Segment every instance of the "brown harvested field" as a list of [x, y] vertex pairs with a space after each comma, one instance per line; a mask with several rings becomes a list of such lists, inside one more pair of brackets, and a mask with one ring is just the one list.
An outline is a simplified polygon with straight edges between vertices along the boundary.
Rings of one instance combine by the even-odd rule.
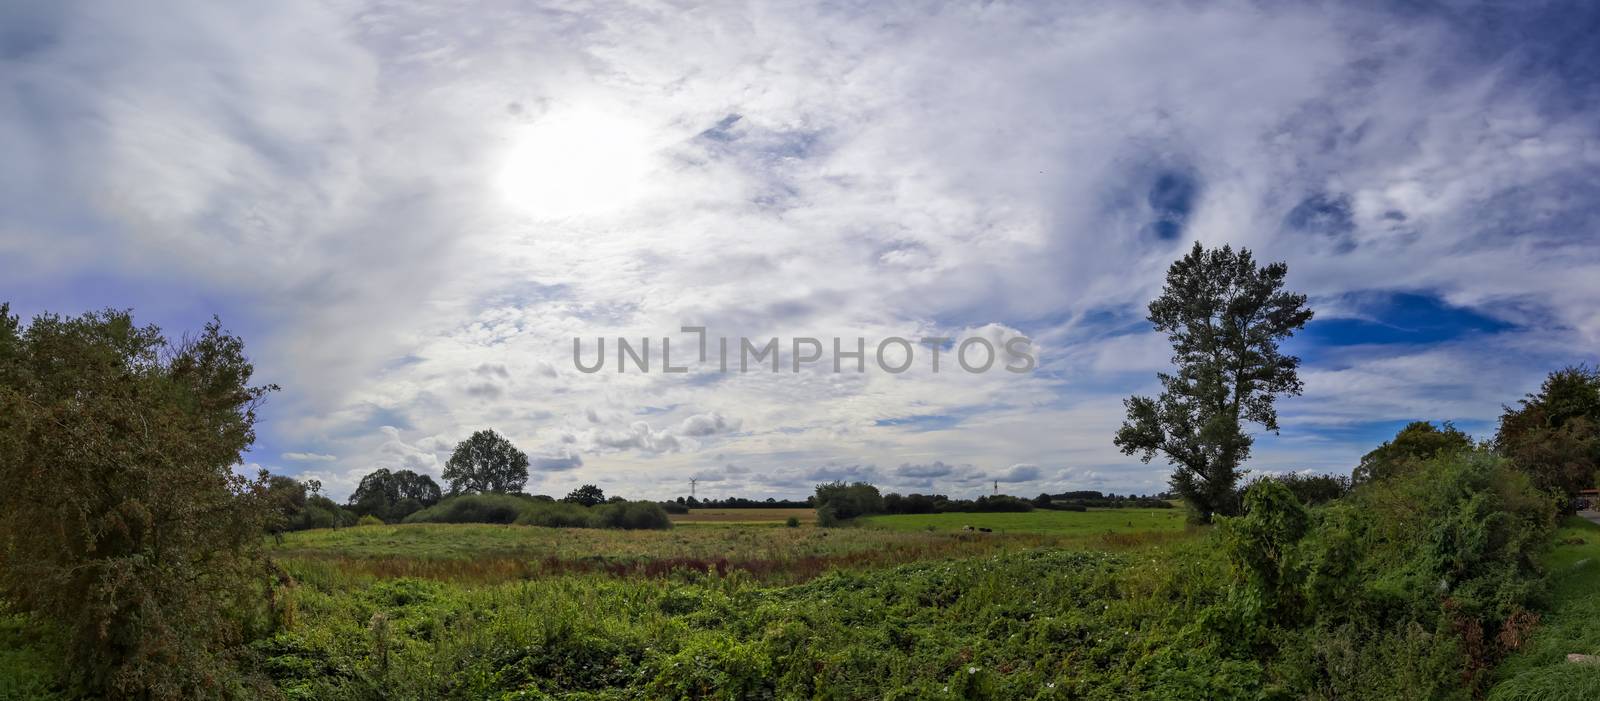
[[802, 524], [810, 524], [815, 522], [815, 510], [807, 508], [724, 508], [722, 509], [692, 509], [686, 514], [674, 514], [669, 517], [676, 524], [717, 523], [764, 524], [768, 523], [781, 524], [791, 517], [797, 517]]

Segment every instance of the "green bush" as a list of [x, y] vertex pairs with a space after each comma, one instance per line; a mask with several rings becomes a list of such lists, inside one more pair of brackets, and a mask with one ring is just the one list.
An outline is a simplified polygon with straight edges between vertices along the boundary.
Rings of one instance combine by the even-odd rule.
[[435, 506], [415, 513], [405, 519], [405, 523], [478, 523], [511, 524], [560, 528], [668, 529], [673, 525], [659, 503], [643, 501], [634, 502], [618, 501], [587, 507], [575, 503], [540, 500], [522, 494], [470, 494], [446, 498]]
[[828, 528], [838, 527], [843, 524], [843, 519], [840, 518], [834, 506], [830, 505], [823, 505], [816, 510], [816, 522], [819, 527]]
[[622, 501], [591, 507], [597, 527], [631, 530], [663, 530], [672, 528], [672, 523], [666, 511], [657, 502], [643, 501]]
[[434, 506], [415, 512], [404, 519], [404, 523], [481, 523], [510, 524], [516, 522], [533, 503], [525, 496], [491, 493], [456, 495], [444, 499]]
[[385, 525], [384, 521], [376, 516], [369, 514], [360, 517], [355, 525], [362, 526], [378, 526]]
[[786, 528], [797, 528], [800, 526], [800, 522], [798, 518], [794, 516], [791, 516], [786, 519], [785, 524]]
[[1402, 471], [1381, 473], [1340, 501], [1310, 513], [1276, 480], [1260, 480], [1245, 493], [1246, 514], [1220, 521], [1220, 532], [1235, 575], [1227, 599], [1200, 613], [1238, 642], [1228, 656], [1253, 656], [1270, 665], [1275, 684], [1308, 698], [1473, 698], [1485, 691], [1491, 666], [1516, 643], [1542, 593], [1543, 579], [1536, 558], [1547, 544], [1556, 504], [1506, 461], [1484, 450], [1441, 452]]
[[537, 526], [559, 528], [586, 528], [597, 527], [593, 510], [574, 503], [549, 501], [537, 501], [527, 504], [524, 511], [515, 522], [519, 525]]

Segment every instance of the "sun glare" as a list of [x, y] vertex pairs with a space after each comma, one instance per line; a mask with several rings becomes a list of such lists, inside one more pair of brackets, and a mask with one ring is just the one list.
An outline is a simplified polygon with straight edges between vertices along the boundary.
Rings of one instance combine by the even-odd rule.
[[531, 214], [551, 218], [603, 214], [623, 209], [639, 197], [653, 158], [648, 129], [634, 121], [594, 110], [576, 110], [550, 115], [524, 128], [517, 136], [496, 181], [500, 191], [509, 203]]

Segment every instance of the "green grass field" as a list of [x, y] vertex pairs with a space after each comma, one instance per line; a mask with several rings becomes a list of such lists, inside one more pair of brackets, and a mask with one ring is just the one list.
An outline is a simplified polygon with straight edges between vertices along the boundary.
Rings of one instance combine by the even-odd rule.
[[1557, 544], [1544, 561], [1550, 573], [1551, 605], [1540, 625], [1520, 651], [1505, 661], [1496, 672], [1501, 682], [1492, 690], [1489, 698], [1498, 701], [1589, 701], [1600, 698], [1600, 664], [1576, 664], [1566, 661], [1567, 654], [1600, 655], [1600, 526], [1576, 516], [1565, 518], [1555, 538]]
[[831, 570], [878, 567], [932, 559], [983, 556], [1042, 547], [1061, 547], [1112, 550], [1183, 540], [1187, 534], [1172, 528], [1130, 528], [1125, 525], [1134, 514], [1126, 514], [1119, 529], [1093, 514], [1070, 514], [1095, 525], [1077, 529], [1064, 529], [1056, 512], [1012, 515], [1042, 517], [1033, 529], [1021, 524], [995, 533], [972, 533], [951, 529], [857, 527], [832, 529], [776, 527], [732, 521], [713, 521], [661, 531], [631, 531], [478, 524], [408, 524], [305, 531], [285, 534], [281, 543], [269, 542], [267, 553], [299, 570], [321, 576], [363, 575], [381, 578], [403, 576], [488, 583], [579, 573], [658, 576], [676, 568], [704, 571], [740, 571], [767, 582], [801, 582]]
[[1025, 533], [1059, 535], [1086, 536], [1109, 534], [1182, 531], [1186, 524], [1182, 509], [1144, 509], [1130, 508], [1097, 510], [1081, 512], [1039, 510], [1025, 513], [952, 513], [913, 515], [875, 516], [863, 520], [864, 526], [895, 531], [958, 531], [969, 525], [975, 528], [991, 528], [996, 533]]

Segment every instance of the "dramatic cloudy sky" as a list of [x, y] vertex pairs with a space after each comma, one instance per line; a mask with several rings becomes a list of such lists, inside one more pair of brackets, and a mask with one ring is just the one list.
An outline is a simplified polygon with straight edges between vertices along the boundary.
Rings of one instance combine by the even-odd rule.
[[[261, 381], [283, 385], [265, 410], [251, 464], [320, 480], [338, 497], [375, 466], [438, 473], [453, 444], [476, 428], [495, 427], [534, 457], [528, 491], [560, 494], [585, 481], [631, 496], [678, 496], [697, 477], [701, 495], [801, 496], [818, 480], [866, 478], [893, 489], [976, 495], [997, 479], [1013, 494], [1070, 488], [1159, 492], [1168, 468], [1124, 457], [1110, 444], [1126, 394], [1150, 391], [1169, 351], [1142, 318], [1168, 264], [1194, 242], [1240, 245], [1290, 266], [1290, 286], [1310, 295], [1318, 317], [1290, 347], [1305, 359], [1306, 395], [1281, 403], [1283, 435], [1260, 437], [1253, 469], [1341, 471], [1406, 420], [1448, 420], [1484, 436], [1500, 410], [1556, 366], [1593, 359], [1600, 335], [1600, 20], [1584, 3], [1208, 3], [566, 2], [343, 0], [255, 3], [18, 1], [0, 4], [0, 289], [21, 314], [122, 306], [176, 334], [217, 315], [248, 342]], [[572, 338], [673, 336], [676, 349], [693, 347], [680, 325], [705, 325], [714, 337], [1032, 337], [1040, 365], [1035, 373], [832, 373], [829, 363], [796, 373], [583, 374], [573, 369]]]

